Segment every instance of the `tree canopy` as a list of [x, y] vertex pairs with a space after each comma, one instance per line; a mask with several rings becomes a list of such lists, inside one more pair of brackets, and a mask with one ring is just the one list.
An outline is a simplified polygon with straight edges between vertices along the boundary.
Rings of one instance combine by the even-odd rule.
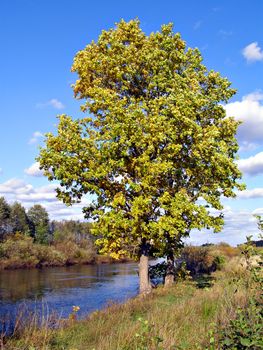
[[28, 216], [30, 229], [32, 237], [39, 243], [43, 244], [47, 244], [49, 241], [49, 230], [49, 217], [48, 213], [44, 207], [39, 204], [35, 204], [29, 209], [27, 214]]
[[4, 197], [0, 197], [0, 240], [2, 240], [7, 232], [8, 232], [10, 224], [10, 221], [9, 223], [11, 209], [9, 205], [6, 201]]
[[11, 223], [13, 233], [18, 232], [22, 232], [29, 233], [29, 222], [25, 208], [19, 202], [15, 202], [11, 207], [10, 218], [10, 225]]
[[160, 255], [167, 254], [181, 238], [188, 235], [191, 229], [212, 228], [218, 232], [223, 224], [221, 197], [235, 197], [235, 189], [243, 189], [238, 180], [242, 177], [235, 162], [238, 145], [235, 136], [239, 123], [233, 118], [227, 117], [222, 103], [227, 102], [235, 93], [228, 80], [215, 71], [209, 71], [202, 62], [202, 58], [198, 49], [188, 48], [178, 33], [174, 33], [172, 24], [162, 26], [161, 31], [147, 35], [142, 31], [138, 20], [122, 21], [115, 28], [102, 32], [97, 41], [90, 44], [76, 54], [72, 69], [78, 76], [74, 89], [75, 98], [82, 100], [83, 118], [75, 119], [66, 115], [60, 115], [57, 134], [47, 133], [45, 147], [41, 149], [38, 159], [49, 180], [59, 180], [60, 186], [57, 190], [59, 198], [69, 205], [81, 200], [83, 196], [90, 195], [91, 203], [83, 209], [87, 218], [94, 220], [93, 233], [98, 236], [97, 242], [102, 252], [106, 252], [117, 258], [123, 255], [137, 255], [141, 239], [147, 239]]

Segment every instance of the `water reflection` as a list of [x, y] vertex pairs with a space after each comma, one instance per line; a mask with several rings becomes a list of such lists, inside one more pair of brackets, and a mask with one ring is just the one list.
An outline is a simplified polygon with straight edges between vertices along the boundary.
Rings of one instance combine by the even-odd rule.
[[13, 319], [22, 302], [26, 304], [30, 309], [43, 307], [43, 303], [47, 305], [50, 310], [55, 310], [64, 317], [67, 317], [71, 311], [73, 305], [80, 305], [80, 315], [83, 316], [96, 309], [100, 309], [110, 301], [117, 302], [123, 301], [137, 294], [138, 289], [137, 264], [105, 264], [101, 265], [90, 265], [26, 270], [0, 271], [0, 317], [10, 314]]

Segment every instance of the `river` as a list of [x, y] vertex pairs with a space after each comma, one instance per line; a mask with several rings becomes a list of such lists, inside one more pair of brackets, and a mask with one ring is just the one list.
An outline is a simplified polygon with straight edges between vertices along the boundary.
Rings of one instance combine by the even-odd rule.
[[112, 302], [122, 302], [134, 296], [138, 293], [138, 275], [137, 277], [138, 265], [135, 263], [127, 263], [123, 264], [114, 264], [86, 265], [65, 267], [49, 268], [26, 270], [10, 270], [0, 271], [0, 320], [10, 320], [9, 324], [13, 324], [14, 321], [21, 309], [34, 310], [44, 310], [44, 313], [50, 313], [54, 311], [62, 318], [67, 318], [72, 311], [73, 305], [81, 307], [77, 316], [81, 318], [95, 310], [100, 309]]

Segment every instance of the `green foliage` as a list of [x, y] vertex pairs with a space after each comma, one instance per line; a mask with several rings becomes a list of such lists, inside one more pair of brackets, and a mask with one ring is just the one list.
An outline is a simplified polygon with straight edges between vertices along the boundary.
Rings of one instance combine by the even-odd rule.
[[188, 246], [183, 249], [182, 253], [181, 258], [186, 264], [186, 269], [190, 272], [192, 276], [202, 273], [209, 273], [213, 272], [222, 267], [225, 261], [224, 257], [218, 255], [214, 256], [209, 248], [210, 247], [202, 247]]
[[33, 267], [38, 264], [38, 260], [36, 256], [36, 248], [33, 243], [33, 238], [24, 236], [20, 233], [17, 233], [13, 236], [11, 236], [1, 244], [0, 243], [2, 252], [1, 267], [5, 268], [9, 266], [9, 263], [13, 268], [24, 267]]
[[165, 350], [165, 349], [162, 345], [163, 339], [159, 336], [155, 333], [157, 333], [157, 329], [146, 320], [142, 318], [138, 318], [138, 321], [140, 325], [140, 329], [135, 335], [132, 341], [130, 341], [129, 345], [125, 346], [120, 350], [150, 350], [152, 349], [157, 350]]
[[18, 202], [15, 202], [12, 206], [11, 204], [10, 219], [10, 224], [12, 228], [12, 231], [13, 233], [18, 232], [25, 232], [23, 233], [29, 232], [28, 218], [24, 207]]
[[48, 225], [44, 224], [45, 223], [41, 223], [36, 226], [35, 227], [35, 241], [40, 244], [44, 244], [46, 245], [50, 242], [51, 238], [49, 231], [49, 229]]
[[216, 255], [214, 258], [214, 262], [215, 270], [221, 270], [223, 266], [224, 266], [226, 262], [226, 258], [222, 255]]
[[1, 241], [4, 237], [6, 233], [7, 234], [9, 230], [10, 220], [10, 212], [11, 210], [9, 205], [6, 201], [4, 197], [0, 197], [0, 239]]
[[[223, 268], [227, 262], [227, 259], [234, 254], [237, 255], [239, 251], [229, 245], [221, 243], [217, 245], [207, 245], [199, 247], [197, 246], [187, 246], [177, 251], [177, 259], [175, 259], [174, 270], [174, 276], [176, 281], [182, 280], [186, 280], [198, 274], [209, 274], [212, 272], [223, 269]], [[150, 279], [154, 281], [160, 279], [164, 279], [167, 272], [168, 264], [166, 261], [149, 266], [149, 273]], [[198, 281], [199, 286], [203, 285], [204, 286], [212, 284], [208, 281]]]
[[[60, 115], [57, 135], [46, 134], [46, 147], [42, 148], [38, 160], [49, 180], [58, 180], [61, 186], [57, 189], [58, 197], [69, 205], [80, 200], [85, 195], [92, 195], [93, 202], [84, 209], [86, 217], [94, 219], [93, 234], [99, 236], [97, 243], [102, 253], [109, 253], [116, 258], [129, 254], [136, 257], [142, 237], [152, 241], [155, 249], [162, 256], [175, 248], [179, 238], [188, 235], [191, 229], [212, 228], [218, 232], [223, 224], [223, 216], [211, 214], [211, 208], [221, 210], [220, 196], [235, 197], [234, 188], [243, 189], [238, 180], [242, 177], [235, 162], [238, 147], [235, 135], [239, 122], [226, 116], [222, 103], [232, 97], [235, 91], [231, 89], [229, 81], [216, 72], [210, 71], [203, 65], [200, 52], [196, 49], [187, 48], [179, 34], [174, 34], [172, 24], [163, 25], [160, 31], [147, 36], [141, 29], [138, 19], [126, 23], [123, 19], [115, 28], [101, 33], [97, 42], [93, 42], [77, 53], [71, 70], [79, 75], [74, 87], [75, 98], [83, 99], [82, 111], [89, 116], [76, 120], [66, 115]], [[204, 205], [197, 201], [202, 196]]]
[[[163, 282], [166, 275], [168, 266], [167, 262], [163, 261], [163, 262], [153, 265], [149, 266], [149, 275], [150, 279], [154, 282], [157, 280], [162, 279]], [[191, 272], [187, 270], [186, 263], [183, 261], [174, 268], [174, 277], [176, 281], [188, 280], [191, 278], [190, 273]]]
[[[248, 349], [259, 350], [263, 349], [263, 332], [262, 328], [263, 318], [263, 308], [262, 291], [263, 287], [262, 264], [262, 257], [258, 255], [258, 252], [252, 240], [252, 236], [248, 236], [247, 241], [241, 248], [241, 253], [244, 257], [245, 261], [244, 265], [247, 273], [243, 281], [242, 280], [247, 292], [251, 295], [245, 308], [238, 308], [236, 312], [236, 317], [230, 321], [230, 324], [222, 330], [216, 331], [214, 333], [211, 339], [215, 339], [214, 336], [217, 332], [217, 337], [218, 341], [213, 341], [208, 350], [213, 350], [220, 349], [225, 350], [229, 349], [238, 350], [244, 350]], [[261, 231], [262, 229], [262, 222], [261, 217], [258, 217], [258, 226]], [[235, 280], [235, 285], [240, 286]]]
[[255, 216], [257, 220], [258, 228], [261, 232], [260, 238], [261, 236], [262, 238], [263, 228], [263, 218], [261, 216], [257, 215], [255, 215]]
[[238, 349], [242, 350], [248, 349], [259, 350], [263, 349], [263, 333], [262, 329], [263, 317], [263, 309], [262, 305], [256, 303], [252, 299], [246, 309], [238, 309], [236, 318], [230, 322], [230, 326], [224, 330], [223, 335], [223, 339], [220, 341], [221, 349]]
[[49, 225], [49, 217], [47, 212], [45, 208], [38, 204], [33, 205], [28, 211], [27, 215], [28, 217], [31, 234], [38, 243], [47, 244], [49, 240], [48, 241]]
[[[90, 234], [91, 224], [72, 220], [59, 222], [55, 221], [50, 223], [47, 211], [40, 205], [35, 205], [29, 209], [27, 214], [23, 205], [17, 202], [10, 206], [3, 197], [0, 200], [0, 213], [2, 213], [2, 225], [0, 228], [0, 233], [2, 232], [0, 243], [0, 268], [16, 268], [46, 266], [58, 266], [67, 264], [86, 263], [93, 263], [96, 258], [96, 251], [93, 240]], [[104, 257], [105, 262], [110, 260]]]
[[0, 243], [0, 269], [15, 268], [23, 268], [46, 266], [60, 266], [69, 264], [84, 263], [94, 263], [96, 253], [93, 246], [91, 244], [89, 247], [83, 248], [71, 241], [67, 241], [53, 246], [45, 246], [42, 241], [39, 244], [34, 241], [32, 237], [26, 236], [20, 233], [16, 233], [15, 235], [10, 235], [4, 242]]
[[64, 221], [66, 220], [62, 221], [52, 221], [51, 224], [53, 232], [53, 239], [54, 243], [62, 242], [68, 240], [74, 241], [75, 243], [79, 244], [84, 247], [85, 243], [92, 243], [92, 238], [90, 231], [92, 227], [92, 224], [73, 220]]

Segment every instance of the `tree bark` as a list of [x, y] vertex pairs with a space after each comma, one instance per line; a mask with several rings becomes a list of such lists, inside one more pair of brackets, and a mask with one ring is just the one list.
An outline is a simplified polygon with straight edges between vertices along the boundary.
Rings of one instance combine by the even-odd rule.
[[165, 278], [164, 285], [165, 287], [169, 287], [173, 285], [174, 281], [175, 268], [174, 265], [174, 257], [173, 253], [170, 253], [167, 257], [167, 266]]
[[139, 283], [140, 295], [145, 295], [150, 293], [152, 288], [149, 279], [149, 271], [148, 273], [149, 265], [149, 257], [143, 254], [140, 256], [139, 269]]

